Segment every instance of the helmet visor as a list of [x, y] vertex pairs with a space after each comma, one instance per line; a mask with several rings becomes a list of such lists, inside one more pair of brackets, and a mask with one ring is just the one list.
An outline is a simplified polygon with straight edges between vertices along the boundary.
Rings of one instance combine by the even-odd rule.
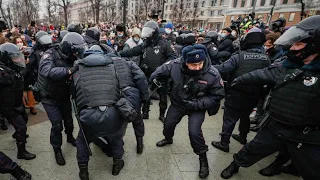
[[13, 53], [9, 55], [14, 64], [20, 67], [21, 67], [25, 68], [26, 66], [24, 55], [21, 53]]
[[155, 31], [156, 30], [149, 27], [143, 27], [141, 35], [141, 38], [148, 38], [152, 36]]
[[305, 30], [301, 29], [296, 26], [293, 26], [288, 30], [281, 36], [276, 40], [274, 44], [279, 45], [293, 45], [295, 43], [310, 37], [309, 32]]

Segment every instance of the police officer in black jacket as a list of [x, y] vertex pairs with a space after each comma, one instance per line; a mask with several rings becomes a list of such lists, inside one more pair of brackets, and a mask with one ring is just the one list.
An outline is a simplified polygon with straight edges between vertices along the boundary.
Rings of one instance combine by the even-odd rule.
[[42, 57], [39, 65], [38, 82], [37, 86], [41, 92], [42, 99], [41, 101], [45, 109], [52, 124], [50, 139], [50, 142], [54, 149], [56, 161], [58, 165], [65, 165], [65, 161], [61, 149], [63, 124], [64, 122], [65, 132], [67, 135], [67, 142], [68, 142], [75, 146], [75, 140], [72, 133], [74, 128], [71, 112], [70, 93], [69, 87], [71, 74], [76, 70], [73, 66], [74, 61], [81, 57], [86, 48], [86, 44], [82, 36], [74, 32], [69, 32], [63, 39], [58, 47], [47, 50]]
[[223, 84], [219, 72], [212, 66], [205, 47], [202, 45], [194, 45], [185, 47], [182, 52], [182, 58], [167, 62], [161, 66], [151, 75], [150, 80], [157, 79], [165, 79], [172, 78], [172, 87], [170, 96], [171, 102], [164, 124], [163, 134], [165, 138], [157, 143], [157, 147], [161, 147], [173, 143], [173, 139], [175, 127], [181, 120], [183, 116], [188, 115], [189, 119], [188, 127], [189, 131], [189, 136], [193, 150], [199, 156], [200, 166], [199, 177], [204, 178], [209, 175], [209, 170], [206, 152], [208, 151], [208, 147], [205, 143], [202, 131], [201, 126], [205, 118], [205, 112], [208, 111], [209, 115], [213, 115], [217, 113], [220, 105], [220, 101], [224, 96]]
[[93, 46], [96, 45], [100, 46], [100, 47], [104, 52], [105, 53], [113, 53], [115, 52], [113, 48], [110, 47], [103, 43], [100, 43], [100, 35], [101, 33], [99, 29], [95, 27], [91, 27], [86, 30], [84, 37], [84, 39], [87, 44], [89, 49]]
[[262, 91], [262, 86], [257, 86], [253, 85], [249, 86], [233, 87], [230, 89], [231, 83], [235, 78], [249, 72], [259, 69], [264, 68], [270, 65], [270, 61], [267, 56], [264, 52], [263, 44], [265, 41], [265, 36], [260, 29], [256, 28], [246, 34], [241, 41], [241, 52], [232, 56], [229, 60], [224, 63], [220, 65], [215, 66], [220, 73], [229, 73], [228, 83], [227, 85], [230, 90], [226, 94], [225, 102], [225, 106], [223, 118], [223, 125], [221, 134], [221, 141], [217, 142], [213, 141], [212, 144], [215, 147], [225, 152], [229, 152], [230, 137], [237, 121], [240, 119], [240, 124], [239, 128], [240, 132], [240, 135], [233, 135], [231, 136], [242, 144], [245, 144], [247, 135], [249, 132], [250, 125], [250, 121], [249, 116], [250, 114], [260, 98]]
[[29, 64], [27, 64], [27, 69], [33, 71], [33, 76], [34, 74], [35, 82], [37, 80], [39, 64], [42, 56], [44, 52], [50, 48], [51, 48], [52, 42], [52, 38], [47, 33], [43, 31], [39, 31], [35, 36], [36, 40], [36, 44], [33, 48], [33, 50], [29, 56]]
[[[121, 95], [127, 99], [138, 113], [137, 117], [133, 123], [138, 144], [137, 151], [140, 155], [143, 149], [142, 138], [144, 134], [144, 126], [140, 111], [141, 107], [140, 100], [145, 101], [148, 97], [148, 85], [146, 77], [139, 67], [133, 62], [112, 54], [107, 54], [93, 46], [92, 49], [86, 52], [87, 56], [82, 60], [78, 60], [79, 70], [73, 75], [74, 83], [75, 98], [79, 112], [80, 118], [88, 143], [92, 142], [99, 137], [103, 137], [108, 143], [111, 150], [110, 154], [114, 159], [112, 174], [117, 176], [125, 163], [122, 159], [123, 153], [123, 142], [122, 138], [127, 124], [119, 114], [115, 106]], [[89, 154], [85, 144], [84, 138], [81, 132], [78, 134], [77, 143], [78, 153], [77, 157], [80, 170], [80, 178], [83, 180], [88, 180], [88, 168]], [[102, 123], [93, 124], [97, 121], [93, 119], [100, 119]], [[98, 82], [98, 84], [92, 83], [93, 82]]]
[[206, 35], [205, 40], [200, 44], [202, 44], [206, 47], [210, 57], [210, 59], [213, 65], [220, 64], [219, 59], [217, 57], [218, 51], [219, 51], [217, 46], [218, 42], [218, 33], [214, 31], [209, 31]]
[[31, 160], [37, 157], [35, 154], [29, 153], [26, 149], [26, 136], [27, 128], [26, 123], [28, 118], [25, 111], [25, 108], [22, 101], [23, 91], [24, 85], [24, 81], [23, 77], [20, 72], [22, 69], [26, 67], [24, 56], [19, 50], [17, 46], [11, 43], [5, 43], [0, 46], [0, 97], [1, 101], [0, 108], [0, 113], [14, 126], [15, 130], [16, 143], [18, 148], [18, 152], [17, 157], [19, 159]]
[[[147, 77], [150, 77], [151, 73], [153, 73], [156, 69], [158, 67], [167, 61], [169, 61], [177, 58], [177, 55], [175, 51], [173, 46], [167, 40], [162, 38], [159, 34], [159, 28], [158, 24], [154, 21], [150, 21], [145, 24], [143, 30], [142, 28], [142, 33], [141, 38], [145, 39], [144, 43], [131, 49], [120, 52], [118, 53], [123, 57], [131, 57], [140, 55], [142, 56], [140, 64], [140, 67], [144, 72]], [[162, 86], [159, 90], [160, 100], [159, 104], [160, 108], [160, 113], [159, 120], [164, 121], [165, 114], [167, 107], [167, 92], [168, 90], [166, 82], [162, 82]], [[143, 114], [143, 119], [149, 119], [150, 101], [149, 99], [146, 103], [144, 103], [142, 108]]]
[[[320, 58], [319, 54], [320, 50], [320, 16], [316, 15], [305, 19], [285, 32], [275, 43], [278, 45], [292, 45], [287, 54], [288, 58], [278, 65], [274, 65], [264, 69], [254, 71], [239, 77], [234, 81], [234, 86], [240, 86], [243, 84], [262, 84], [275, 85], [272, 91], [272, 97], [269, 106], [270, 115], [268, 123], [260, 130], [252, 141], [244, 146], [239, 152], [234, 155], [234, 161], [221, 173], [221, 177], [226, 179], [231, 177], [238, 172], [239, 167], [248, 167], [265, 157], [275, 152], [283, 149], [287, 150], [292, 161], [303, 178], [307, 180], [320, 179], [319, 171], [320, 167], [320, 158], [319, 154], [320, 150], [320, 119], [319, 115], [320, 99], [320, 80]], [[282, 163], [278, 163], [278, 168], [282, 167]]]

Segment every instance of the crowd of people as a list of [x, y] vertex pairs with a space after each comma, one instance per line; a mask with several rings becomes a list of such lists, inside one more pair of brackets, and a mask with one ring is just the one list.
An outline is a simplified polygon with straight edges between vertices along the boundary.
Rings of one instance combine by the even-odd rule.
[[[228, 179], [238, 172], [240, 167], [248, 167], [267, 156], [279, 151], [275, 161], [267, 167], [259, 171], [261, 175], [272, 176], [285, 172], [308, 179], [320, 179], [317, 171], [320, 167], [319, 150], [320, 124], [317, 109], [320, 105], [320, 80], [320, 58], [320, 15], [307, 18], [292, 27], [286, 27], [286, 20], [281, 18], [271, 23], [269, 27], [257, 20], [252, 20], [248, 17], [234, 21], [230, 27], [226, 27], [221, 30], [196, 30], [158, 20], [151, 20], [142, 25], [136, 24], [129, 27], [121, 24], [95, 25], [70, 24], [64, 29], [32, 24], [23, 31], [18, 25], [10, 30], [4, 28], [0, 36], [0, 97], [2, 101], [0, 108], [0, 126], [3, 131], [8, 129], [7, 121], [14, 127], [15, 133], [11, 136], [16, 139], [18, 152], [17, 159], [34, 160], [36, 155], [27, 151], [26, 147], [28, 115], [26, 109], [33, 115], [38, 114], [35, 105], [41, 102], [52, 125], [50, 139], [57, 164], [61, 166], [67, 164], [62, 151], [62, 130], [67, 136], [67, 142], [76, 147], [80, 180], [89, 180], [88, 162], [91, 155], [90, 143], [96, 144], [108, 156], [113, 158], [112, 174], [116, 176], [124, 166], [123, 153], [123, 141], [128, 123], [132, 122], [137, 144], [137, 154], [143, 154], [144, 120], [149, 119], [151, 99], [159, 99], [159, 119], [163, 124], [163, 139], [156, 143], [157, 148], [173, 144], [174, 130], [184, 116], [188, 116], [188, 129], [191, 146], [195, 154], [199, 156], [199, 178], [209, 177], [209, 168], [207, 156], [208, 147], [205, 142], [201, 128], [207, 112], [211, 116], [217, 114], [220, 109], [221, 100], [225, 99], [223, 109], [223, 122], [220, 141], [212, 141], [211, 146], [228, 153], [231, 137], [245, 146], [234, 156], [234, 160], [221, 174], [221, 178]], [[9, 173], [18, 180], [29, 180], [33, 177], [0, 151], [0, 173]], [[75, 113], [80, 129], [76, 138], [73, 137], [74, 124], [71, 112]], [[247, 135], [250, 130], [258, 132], [252, 141], [247, 142]], [[237, 121], [240, 121], [238, 134], [232, 134]], [[255, 113], [255, 117], [250, 120], [251, 113]], [[168, 93], [171, 102], [168, 108]], [[282, 166], [290, 160], [290, 165]]]

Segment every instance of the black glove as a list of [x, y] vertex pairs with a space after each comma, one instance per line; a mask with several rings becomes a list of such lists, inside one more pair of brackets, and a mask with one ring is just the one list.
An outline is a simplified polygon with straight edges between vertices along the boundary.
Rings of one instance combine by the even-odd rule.
[[183, 100], [183, 102], [184, 102], [186, 107], [187, 107], [188, 110], [197, 110], [197, 102], [195, 101]]
[[75, 65], [71, 68], [69, 68], [70, 74], [72, 74], [77, 71], [79, 70], [79, 65]]

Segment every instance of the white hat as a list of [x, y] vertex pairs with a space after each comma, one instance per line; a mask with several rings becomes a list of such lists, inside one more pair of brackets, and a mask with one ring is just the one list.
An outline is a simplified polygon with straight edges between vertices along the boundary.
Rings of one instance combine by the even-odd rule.
[[132, 31], [132, 36], [136, 35], [140, 35], [138, 36], [141, 37], [141, 30], [138, 28], [133, 28]]

